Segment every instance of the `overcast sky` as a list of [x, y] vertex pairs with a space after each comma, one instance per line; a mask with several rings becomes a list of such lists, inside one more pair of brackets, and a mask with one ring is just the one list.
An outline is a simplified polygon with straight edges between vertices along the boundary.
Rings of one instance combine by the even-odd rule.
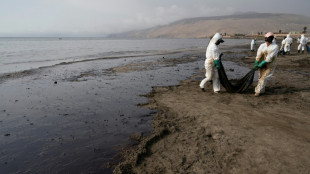
[[310, 17], [310, 0], [0, 0], [0, 36], [81, 36], [102, 36], [107, 34], [147, 28], [159, 25], [163, 25], [185, 18], [214, 16], [229, 15], [238, 12], [250, 12], [287, 13], [304, 15]]

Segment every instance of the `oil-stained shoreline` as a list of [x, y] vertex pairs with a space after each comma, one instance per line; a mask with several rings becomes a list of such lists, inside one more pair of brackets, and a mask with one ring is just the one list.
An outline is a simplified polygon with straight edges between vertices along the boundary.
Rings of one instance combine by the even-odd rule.
[[[310, 98], [310, 54], [297, 54], [297, 44], [292, 45], [293, 50], [291, 55], [279, 56], [276, 71], [272, 80], [267, 83], [266, 94], [259, 97], [254, 97], [255, 82], [245, 94], [236, 94], [226, 93], [223, 88], [221, 94], [213, 94], [211, 85], [206, 87], [207, 91], [203, 93], [199, 90], [198, 85], [204, 74], [203, 71], [182, 82], [178, 86], [162, 87], [155, 88], [148, 96], [149, 102], [143, 105], [158, 111], [153, 117], [153, 130], [152, 135], [145, 137], [137, 137], [141, 144], [123, 151], [125, 160], [116, 167], [113, 173], [302, 173], [307, 174], [310, 169], [310, 120], [309, 116]], [[224, 60], [230, 60], [249, 68], [253, 66], [255, 53], [244, 52], [249, 56], [231, 59], [235, 54], [233, 50], [224, 54]]]

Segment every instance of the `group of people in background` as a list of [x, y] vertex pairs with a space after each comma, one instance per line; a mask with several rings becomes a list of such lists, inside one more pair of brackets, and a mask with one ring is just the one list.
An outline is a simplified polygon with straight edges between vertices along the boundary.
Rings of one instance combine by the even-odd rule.
[[[281, 43], [281, 46], [279, 52], [280, 53], [283, 55], [290, 55], [291, 53], [291, 46], [293, 42], [293, 38], [289, 35], [291, 34], [286, 34], [288, 35], [284, 37]], [[298, 46], [297, 49], [298, 53], [302, 53], [302, 55], [305, 51], [306, 50], [307, 52], [307, 47], [308, 37], [307, 39], [303, 33], [300, 38], [297, 38], [297, 42]], [[252, 39], [250, 45], [250, 49], [253, 53], [255, 48], [256, 43], [256, 39]], [[274, 38], [273, 42], [276, 42], [276, 38]]]
[[283, 53], [281, 54], [285, 54], [290, 55], [291, 47], [291, 46], [293, 42], [293, 40], [290, 36], [290, 34], [287, 34], [286, 38], [285, 36], [281, 43], [281, 46], [280, 51]]
[[[264, 43], [261, 44], [258, 49], [254, 64], [254, 68], [258, 71], [258, 82], [255, 88], [255, 96], [259, 96], [265, 92], [265, 88], [267, 81], [273, 74], [276, 67], [276, 61], [279, 51], [285, 54], [290, 55], [291, 50], [291, 46], [293, 41], [289, 34], [285, 37], [281, 43], [280, 51], [277, 43], [276, 45], [276, 40], [275, 35], [271, 32], [265, 33]], [[211, 39], [207, 48], [206, 53], [205, 67], [206, 71], [205, 78], [201, 81], [200, 85], [199, 85], [202, 91], [205, 91], [204, 88], [206, 82], [211, 82], [212, 81], [214, 93], [219, 93], [220, 89], [220, 82], [217, 68], [218, 69], [220, 68], [220, 64], [219, 60], [221, 53], [218, 46], [224, 42], [221, 34], [217, 33]], [[305, 48], [307, 45], [308, 39], [302, 34], [300, 39], [296, 42], [299, 43], [297, 50], [298, 50], [298, 53], [304, 53]], [[256, 43], [256, 39], [251, 39], [251, 50], [253, 53]]]
[[[292, 42], [293, 44], [293, 39], [291, 38], [289, 34], [285, 37], [284, 37], [281, 43], [281, 46], [280, 51], [283, 55], [288, 54], [286, 55], [290, 55], [291, 48]], [[302, 53], [303, 54], [305, 50], [306, 48], [307, 50], [307, 46], [308, 38], [305, 37], [303, 33], [300, 38], [297, 38], [297, 42], [298, 46], [297, 49], [298, 53]]]

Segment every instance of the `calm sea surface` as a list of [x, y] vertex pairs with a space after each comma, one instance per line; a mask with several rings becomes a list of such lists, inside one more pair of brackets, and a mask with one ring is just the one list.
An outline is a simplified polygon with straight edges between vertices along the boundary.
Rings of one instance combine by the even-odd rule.
[[[16, 72], [40, 67], [45, 66], [49, 66], [61, 63], [62, 62], [72, 62], [90, 59], [123, 57], [134, 56], [140, 56], [154, 54], [166, 53], [172, 51], [176, 51], [184, 49], [198, 48], [205, 49], [209, 41], [208, 39], [156, 39], [134, 40], [109, 40], [102, 38], [0, 38], [0, 73]], [[246, 40], [237, 40], [227, 39], [223, 45], [242, 44], [249, 42]]]

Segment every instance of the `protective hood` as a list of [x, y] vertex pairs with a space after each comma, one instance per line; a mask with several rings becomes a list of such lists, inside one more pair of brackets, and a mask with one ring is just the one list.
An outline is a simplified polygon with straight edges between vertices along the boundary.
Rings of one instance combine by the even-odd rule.
[[287, 34], [287, 38], [290, 38], [290, 34]]
[[301, 38], [304, 38], [305, 37], [303, 33], [301, 36]]
[[210, 42], [211, 43], [215, 44], [218, 40], [222, 40], [222, 35], [218, 33], [216, 33], [212, 38]]
[[271, 36], [274, 36], [274, 33], [270, 32], [269, 32], [265, 34], [265, 38], [266, 36], [267, 38]]

